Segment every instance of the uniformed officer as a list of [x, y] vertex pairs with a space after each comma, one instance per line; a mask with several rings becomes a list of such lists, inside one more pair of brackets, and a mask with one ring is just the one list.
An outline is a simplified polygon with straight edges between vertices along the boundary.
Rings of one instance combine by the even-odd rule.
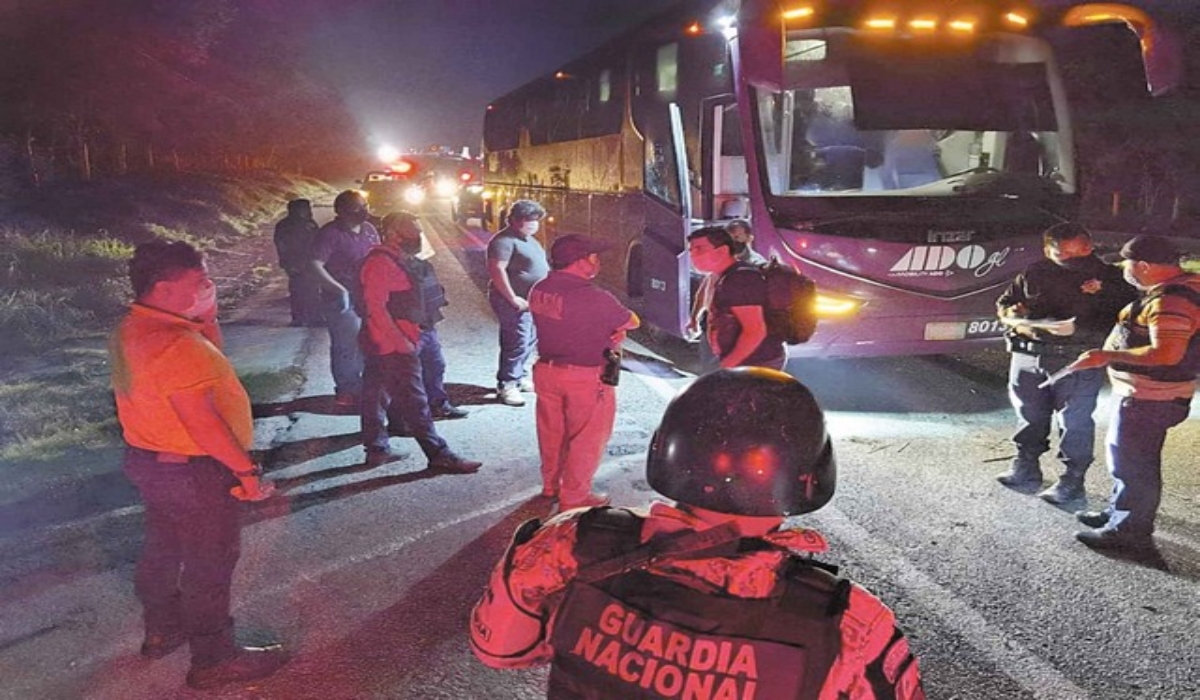
[[821, 410], [807, 388], [785, 373], [763, 368], [723, 369], [701, 377], [671, 401], [649, 448], [646, 479], [657, 492], [677, 500], [675, 505], [659, 502], [644, 511], [600, 507], [563, 512], [543, 525], [534, 520], [520, 527], [471, 616], [471, 644], [476, 655], [489, 667], [512, 668], [550, 662], [548, 698], [814, 698], [924, 698], [918, 666], [890, 610], [879, 599], [810, 558], [828, 547], [820, 533], [802, 528], [781, 529], [784, 517], [818, 510], [834, 495], [837, 466]]
[[537, 396], [536, 420], [543, 481], [543, 496], [558, 499], [561, 510], [608, 504], [608, 495], [592, 492], [592, 482], [612, 433], [616, 410], [616, 387], [603, 381], [607, 352], [618, 351], [627, 331], [639, 327], [640, 319], [611, 294], [593, 283], [601, 268], [600, 254], [612, 246], [605, 241], [577, 234], [566, 234], [555, 239], [550, 255], [551, 273], [531, 288], [528, 301], [539, 340], [539, 356], [533, 371]]
[[1065, 468], [1058, 482], [1038, 495], [1049, 503], [1061, 504], [1085, 498], [1084, 477], [1093, 460], [1095, 426], [1093, 416], [1105, 375], [1098, 369], [1076, 372], [1047, 383], [1052, 375], [1070, 363], [1084, 349], [1097, 346], [1111, 328], [1120, 309], [1137, 295], [1134, 289], [1123, 280], [1120, 269], [1102, 262], [1094, 253], [1089, 231], [1077, 223], [1063, 222], [1043, 232], [1044, 258], [1017, 276], [997, 301], [998, 315], [1007, 327], [1006, 339], [1010, 353], [1009, 392], [1019, 426], [1012, 438], [1018, 452], [1009, 471], [996, 476], [1000, 483], [1018, 490], [1042, 488], [1042, 475], [1039, 456], [1050, 448], [1051, 422], [1056, 422], [1059, 441], [1058, 458]]

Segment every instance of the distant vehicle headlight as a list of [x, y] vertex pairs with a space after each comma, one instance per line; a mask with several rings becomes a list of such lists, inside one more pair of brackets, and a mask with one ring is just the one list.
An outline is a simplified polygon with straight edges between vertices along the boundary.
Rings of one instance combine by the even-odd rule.
[[440, 197], [450, 197], [457, 193], [458, 186], [455, 181], [447, 178], [443, 178], [436, 181], [434, 187], [435, 194]]
[[404, 194], [404, 198], [407, 203], [412, 205], [416, 205], [420, 204], [425, 200], [426, 194], [423, 188], [417, 185], [413, 185], [405, 189]]

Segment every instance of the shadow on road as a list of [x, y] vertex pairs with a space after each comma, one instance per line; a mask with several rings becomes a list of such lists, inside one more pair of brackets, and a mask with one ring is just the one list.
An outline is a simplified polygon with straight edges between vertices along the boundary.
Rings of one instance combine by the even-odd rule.
[[[252, 415], [256, 419], [304, 412], [312, 414], [350, 416], [358, 415], [359, 409], [357, 405], [341, 405], [336, 402], [334, 395], [311, 395], [274, 403], [257, 403], [252, 406]], [[471, 384], [460, 384], [448, 383], [445, 387], [451, 402], [457, 405], [482, 405], [495, 403], [495, 389]]]
[[[303, 640], [291, 640], [299, 649], [291, 665], [261, 684], [262, 697], [364, 697], [417, 698], [438, 697], [511, 697], [492, 688], [473, 688], [460, 685], [483, 681], [493, 673], [482, 669], [479, 678], [441, 677], [448, 685], [439, 689], [413, 687], [413, 675], [429, 678], [440, 675], [417, 670], [436, 668], [446, 653], [463, 654], [470, 609], [479, 598], [493, 565], [498, 561], [517, 527], [529, 518], [545, 516], [543, 499], [530, 499], [476, 539], [465, 545], [420, 580], [396, 582], [397, 590], [405, 593], [393, 605], [376, 613], [357, 629], [349, 630], [339, 640], [323, 648], [306, 647]], [[296, 602], [304, 609], [327, 609], [332, 600], [341, 600], [341, 592], [331, 598], [328, 591], [313, 590], [313, 600]], [[516, 677], [508, 676], [515, 683], [521, 683]], [[448, 653], [446, 645], [455, 645]]]

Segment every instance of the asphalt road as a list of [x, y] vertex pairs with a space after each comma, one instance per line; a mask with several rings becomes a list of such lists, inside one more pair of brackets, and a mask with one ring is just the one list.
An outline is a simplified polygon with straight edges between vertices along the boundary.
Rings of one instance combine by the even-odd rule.
[[[929, 697], [941, 700], [1200, 698], [1200, 471], [1196, 470], [1200, 424], [1194, 419], [1172, 432], [1167, 451], [1158, 556], [1136, 561], [1097, 554], [1074, 542], [1072, 514], [1000, 487], [992, 479], [1012, 455], [1002, 353], [975, 356], [792, 362], [788, 369], [810, 385], [827, 410], [840, 464], [838, 494], [829, 506], [801, 520], [832, 540], [827, 560], [874, 591], [895, 609], [921, 661]], [[248, 633], [271, 631], [296, 651], [294, 661], [272, 679], [207, 697], [294, 699], [530, 699], [542, 697], [543, 670], [495, 672], [475, 662], [466, 645], [466, 616], [514, 528], [525, 519], [549, 514], [540, 500], [532, 404], [514, 409], [494, 402], [495, 325], [482, 292], [483, 234], [455, 227], [431, 207], [426, 227], [437, 253], [433, 260], [453, 302], [441, 330], [453, 399], [471, 410], [469, 418], [437, 424], [453, 447], [486, 463], [477, 475], [434, 475], [411, 440], [393, 439], [409, 457], [369, 470], [357, 439], [357, 418], [333, 407], [325, 330], [289, 328], [279, 280], [242, 306], [225, 325], [230, 354], [244, 374], [301, 370], [306, 379], [297, 393], [257, 407], [256, 441], [281, 495], [247, 509], [242, 556], [235, 582], [235, 617]], [[140, 539], [140, 507], [114, 467], [74, 484], [56, 484], [0, 512], [0, 698], [106, 698], [128, 700], [201, 696], [182, 688], [186, 653], [152, 663], [137, 656], [141, 625], [130, 578]], [[620, 505], [644, 505], [654, 497], [643, 478], [644, 449], [668, 398], [690, 379], [695, 349], [641, 332], [628, 347], [616, 431], [597, 481]], [[1110, 487], [1101, 459], [1088, 478], [1089, 497], [1098, 506]]]

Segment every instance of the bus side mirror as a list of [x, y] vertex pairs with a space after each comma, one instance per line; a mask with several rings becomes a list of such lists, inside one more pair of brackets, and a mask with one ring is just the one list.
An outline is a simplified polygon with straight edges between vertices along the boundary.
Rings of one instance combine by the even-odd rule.
[[1088, 3], [1070, 7], [1062, 15], [1061, 23], [1068, 27], [1080, 27], [1101, 24], [1123, 24], [1138, 37], [1141, 47], [1147, 86], [1149, 93], [1156, 96], [1171, 91], [1182, 83], [1184, 72], [1182, 42], [1177, 34], [1156, 20], [1142, 9], [1121, 3]]

